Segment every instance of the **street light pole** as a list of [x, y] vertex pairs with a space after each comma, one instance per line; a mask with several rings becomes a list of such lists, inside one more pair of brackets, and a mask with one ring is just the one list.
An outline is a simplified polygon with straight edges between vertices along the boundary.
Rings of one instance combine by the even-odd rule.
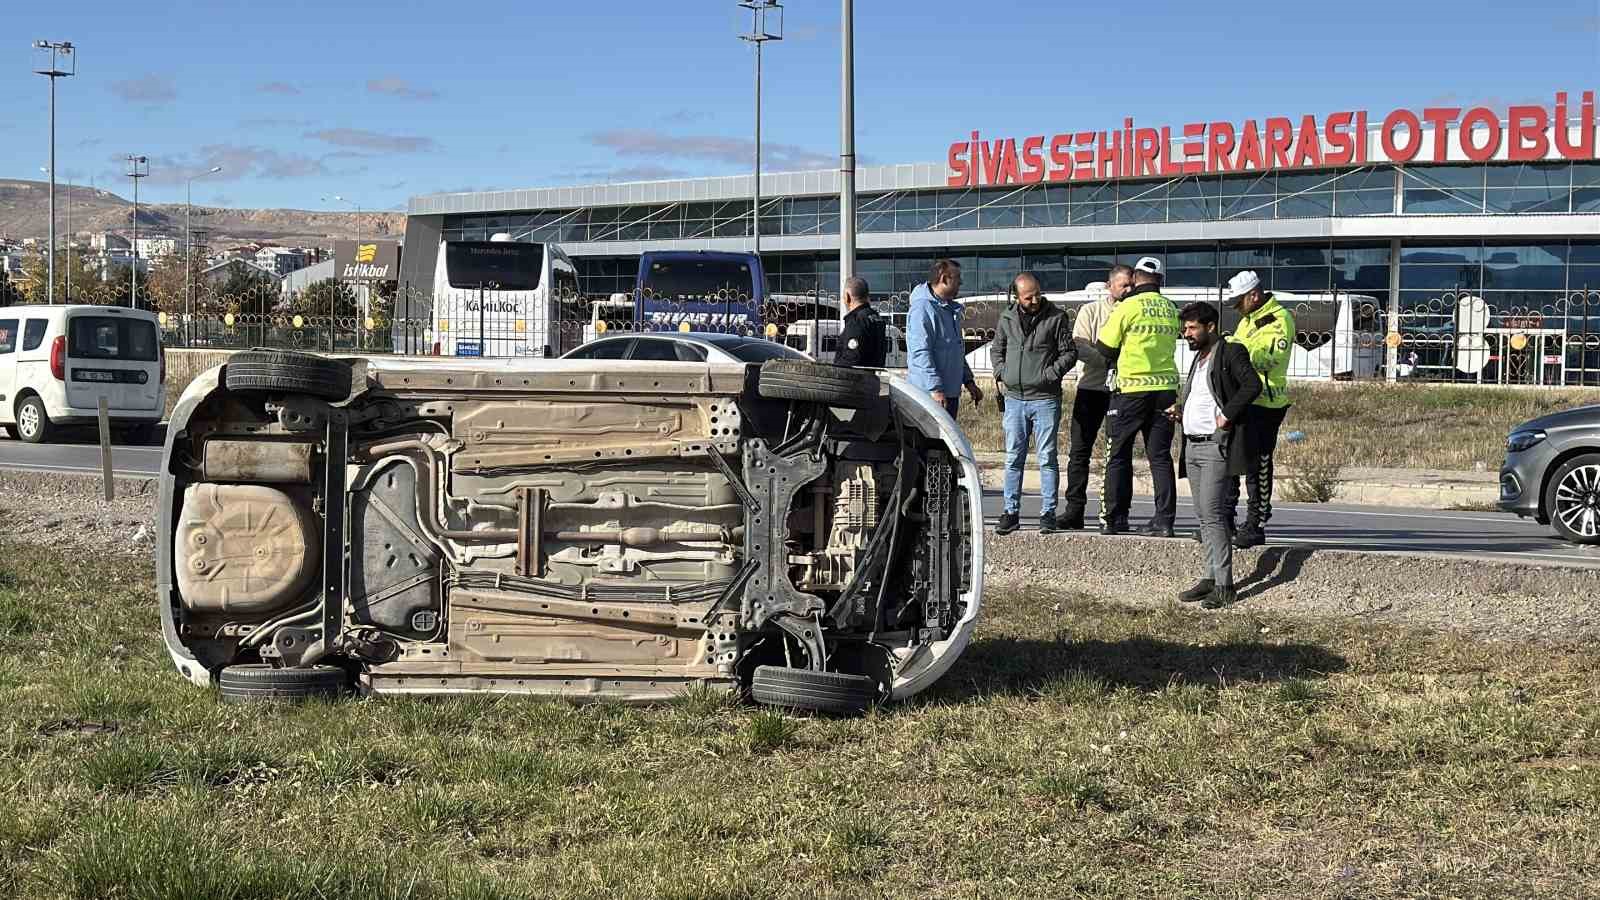
[[130, 308], [137, 308], [138, 271], [139, 265], [138, 234], [138, 216], [139, 212], [138, 193], [139, 178], [148, 177], [148, 157], [140, 155], [127, 155], [127, 174], [133, 181], [133, 212], [131, 281]]
[[[362, 213], [361, 204], [339, 195], [334, 195], [330, 197], [322, 197], [323, 203], [331, 200], [340, 202], [350, 205], [356, 210], [355, 232], [355, 258], [359, 258], [360, 248], [360, 217]], [[354, 291], [357, 297], [358, 313], [364, 316], [367, 305], [365, 301], [366, 295], [363, 289], [365, 285], [358, 275]], [[339, 274], [337, 267], [337, 253], [335, 247], [335, 280], [336, 286], [332, 294], [333, 298], [330, 302], [330, 325], [336, 317]], [[359, 273], [359, 263], [357, 263], [357, 272]]]
[[[756, 254], [760, 253], [761, 151], [762, 53], [764, 42], [783, 40], [783, 6], [778, 0], [740, 0], [739, 7], [750, 11], [752, 19], [751, 33], [740, 35], [741, 39], [755, 45], [755, 118], [754, 177], [752, 219], [753, 247]], [[775, 15], [777, 28], [772, 29], [770, 23]]]
[[[72, 77], [75, 73], [75, 48], [71, 42], [57, 42], [38, 40], [33, 43], [43, 65], [33, 71], [49, 78], [50, 138], [49, 188], [49, 240], [47, 274], [47, 302], [53, 304], [56, 242], [55, 182], [56, 161], [55, 156], [56, 143], [55, 102], [56, 79], [63, 77]], [[65, 64], [70, 64], [70, 68], [63, 68]]]
[[853, 0], [842, 0], [841, 154], [840, 158], [841, 186], [839, 315], [845, 315], [845, 286], [854, 274], [856, 242], [856, 197], [855, 186], [856, 166], [854, 142], [853, 11]]
[[184, 276], [185, 290], [185, 328], [186, 342], [192, 338], [192, 318], [193, 314], [192, 291], [193, 242], [192, 221], [192, 182], [198, 178], [223, 171], [221, 166], [216, 166], [203, 173], [186, 178], [185, 256], [185, 272]]

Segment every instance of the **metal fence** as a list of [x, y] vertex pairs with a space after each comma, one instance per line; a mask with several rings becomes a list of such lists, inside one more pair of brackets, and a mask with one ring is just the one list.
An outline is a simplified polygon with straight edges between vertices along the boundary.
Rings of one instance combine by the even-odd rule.
[[[817, 355], [831, 353], [837, 326], [813, 325], [838, 320], [837, 295], [821, 291], [771, 295], [759, 303], [746, 294], [725, 291], [688, 296], [593, 296], [568, 289], [532, 304], [487, 287], [452, 290], [442, 295], [410, 288], [357, 290], [326, 281], [291, 296], [274, 284], [257, 284], [242, 290], [207, 282], [185, 292], [142, 287], [137, 305], [159, 311], [165, 346], [216, 349], [267, 347], [316, 351], [425, 355], [545, 358], [559, 356], [597, 337], [634, 332], [729, 331], [782, 342]], [[1578, 290], [1539, 305], [1497, 307], [1467, 289], [1446, 290], [1399, 305], [1384, 295], [1338, 292], [1308, 296], [1284, 295], [1298, 326], [1290, 374], [1298, 379], [1346, 381], [1386, 380], [1517, 386], [1600, 386], [1600, 288]], [[964, 335], [975, 371], [987, 365], [986, 345], [1009, 296], [965, 297]], [[127, 284], [75, 284], [71, 302], [127, 305], [130, 294]], [[875, 295], [873, 304], [904, 333], [909, 294]], [[1238, 314], [1223, 309], [1223, 331], [1231, 330]], [[1186, 289], [1169, 291], [1181, 304]], [[1079, 306], [1068, 302], [1064, 311], [1075, 316]], [[1186, 348], [1179, 346], [1180, 363], [1186, 363]]]

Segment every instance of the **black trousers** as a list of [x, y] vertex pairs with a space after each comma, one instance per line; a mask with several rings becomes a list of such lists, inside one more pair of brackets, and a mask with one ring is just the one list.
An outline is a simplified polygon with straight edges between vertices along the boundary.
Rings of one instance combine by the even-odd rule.
[[1069, 453], [1067, 467], [1067, 480], [1064, 496], [1064, 507], [1068, 515], [1082, 515], [1087, 503], [1087, 490], [1092, 452], [1110, 404], [1111, 392], [1102, 390], [1086, 390], [1081, 388], [1077, 391], [1071, 412]]
[[[1246, 454], [1247, 471], [1245, 477], [1247, 500], [1246, 527], [1264, 527], [1271, 517], [1275, 474], [1274, 455], [1280, 430], [1290, 407], [1278, 409], [1251, 406], [1243, 419], [1243, 446], [1239, 449]], [[1236, 509], [1240, 494], [1238, 479], [1230, 479], [1226, 509]]]
[[1101, 522], [1120, 526], [1127, 526], [1133, 486], [1132, 454], [1135, 440], [1142, 437], [1151, 469], [1156, 508], [1150, 524], [1170, 527], [1176, 518], [1176, 478], [1171, 452], [1176, 424], [1168, 419], [1165, 411], [1176, 402], [1176, 391], [1156, 391], [1127, 394], [1119, 392], [1112, 397], [1107, 417], [1108, 449], [1106, 485], [1101, 507]]

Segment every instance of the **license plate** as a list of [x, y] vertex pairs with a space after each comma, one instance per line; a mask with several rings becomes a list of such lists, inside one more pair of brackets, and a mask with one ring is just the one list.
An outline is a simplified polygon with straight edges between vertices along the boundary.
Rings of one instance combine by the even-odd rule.
[[94, 370], [76, 370], [74, 374], [75, 380], [93, 382], [115, 382], [116, 378], [115, 374], [111, 372]]
[[456, 355], [459, 357], [482, 357], [482, 351], [480, 343], [476, 341], [462, 341], [458, 340], [455, 345]]

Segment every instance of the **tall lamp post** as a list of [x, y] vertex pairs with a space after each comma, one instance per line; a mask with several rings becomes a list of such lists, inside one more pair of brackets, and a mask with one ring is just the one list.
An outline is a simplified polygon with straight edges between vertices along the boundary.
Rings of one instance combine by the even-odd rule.
[[194, 180], [223, 171], [221, 166], [214, 166], [206, 172], [186, 178], [185, 256], [185, 273], [184, 277], [185, 287], [185, 327], [186, 343], [192, 339], [193, 296], [191, 284], [192, 280], [193, 251], [192, 208], [192, 184]]
[[127, 176], [133, 180], [133, 214], [131, 284], [130, 308], [137, 308], [138, 271], [139, 267], [138, 226], [139, 205], [138, 198], [138, 181], [149, 174], [148, 157], [140, 155], [127, 155]]
[[34, 71], [49, 78], [50, 134], [49, 194], [49, 240], [47, 282], [47, 302], [54, 304], [54, 284], [56, 237], [55, 191], [55, 137], [56, 133], [55, 112], [55, 100], [56, 80], [62, 77], [72, 77], [75, 73], [75, 49], [72, 43], [36, 40], [34, 46], [40, 61]]
[[783, 40], [783, 6], [778, 0], [741, 0], [738, 5], [751, 13], [751, 32], [740, 35], [740, 39], [755, 44], [755, 118], [754, 177], [752, 219], [755, 254], [760, 252], [761, 150], [762, 50], [765, 42]]
[[856, 242], [856, 215], [854, 123], [853, 26], [853, 0], [842, 0], [841, 147], [840, 161], [841, 179], [840, 208], [840, 258], [839, 313], [841, 317], [846, 313], [845, 286], [854, 274]]
[[[357, 216], [354, 229], [357, 254], [359, 254], [360, 236], [360, 216], [363, 210], [359, 203], [339, 195], [321, 198], [323, 202], [336, 201], [352, 206], [355, 210]], [[359, 299], [363, 297], [361, 290], [362, 282], [358, 277], [356, 290]], [[365, 303], [358, 299], [359, 306], [365, 307]], [[338, 279], [337, 266], [335, 272], [335, 279]], [[337, 261], [337, 253], [334, 257]]]
[[[68, 233], [66, 238], [67, 256], [65, 294], [66, 292], [65, 302], [71, 303], [72, 295], [73, 253], [74, 245], [71, 213], [72, 209], [72, 196], [73, 182], [70, 175], [67, 179], [68, 189], [66, 193], [66, 224]], [[40, 167], [40, 172], [49, 174], [50, 170], [46, 167]], [[54, 236], [50, 239], [54, 245]]]

